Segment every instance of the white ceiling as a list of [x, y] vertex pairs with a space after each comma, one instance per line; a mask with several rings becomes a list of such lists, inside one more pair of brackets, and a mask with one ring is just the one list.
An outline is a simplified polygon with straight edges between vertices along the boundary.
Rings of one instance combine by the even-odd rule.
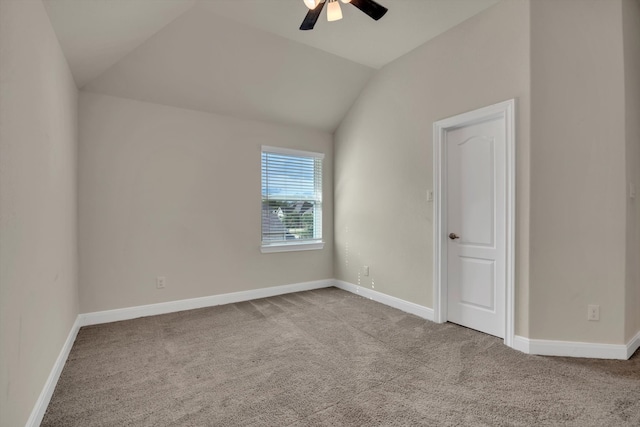
[[78, 87], [94, 92], [248, 118], [307, 126], [329, 131], [335, 129], [374, 71], [500, 0], [376, 0], [390, 10], [381, 20], [376, 22], [351, 5], [341, 3], [344, 20], [328, 23], [324, 10], [313, 31], [299, 31], [299, 26], [308, 10], [301, 0], [43, 0]]
[[208, 10], [197, 7], [186, 12], [102, 74], [85, 85], [84, 90], [149, 102], [251, 119], [317, 128], [327, 131], [334, 131], [373, 73], [373, 69], [302, 44], [247, 26], [233, 22]]
[[43, 0], [51, 21], [71, 69], [77, 86], [81, 88], [88, 82], [99, 75], [173, 20], [192, 7], [197, 0]]
[[203, 0], [203, 5], [212, 11], [235, 21], [249, 25], [328, 52], [373, 68], [379, 68], [405, 54], [445, 31], [498, 2], [500, 0], [375, 0], [389, 9], [386, 15], [378, 21], [373, 20], [352, 5], [340, 4], [344, 16], [342, 20], [329, 23], [326, 19], [326, 6], [314, 29], [310, 31], [300, 31], [299, 27], [308, 10], [304, 5], [302, 0]]

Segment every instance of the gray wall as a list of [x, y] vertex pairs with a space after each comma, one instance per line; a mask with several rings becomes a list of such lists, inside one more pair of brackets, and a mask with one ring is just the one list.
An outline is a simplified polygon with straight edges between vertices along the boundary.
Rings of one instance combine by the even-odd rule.
[[636, 199], [627, 199], [627, 230], [626, 237], [627, 241], [626, 274], [626, 319], [625, 336], [627, 341], [640, 331], [640, 211], [638, 206], [640, 195], [640, 0], [624, 0], [622, 4], [623, 28], [625, 103], [626, 116], [625, 120], [626, 144], [627, 182], [635, 184], [637, 194]]
[[[82, 92], [80, 97], [79, 164], [81, 312], [90, 312], [333, 278], [332, 137], [328, 133], [237, 119], [224, 116], [103, 95]], [[324, 176], [323, 232], [326, 244], [324, 250], [265, 254], [260, 253], [261, 217], [261, 145], [278, 146], [325, 153]], [[156, 290], [156, 276], [167, 276], [166, 290]]]
[[[531, 123], [531, 267], [530, 288], [531, 338], [624, 344], [625, 228], [626, 188], [625, 163], [625, 113], [622, 38], [622, 16], [620, 0], [542, 1], [531, 1]], [[600, 304], [600, 322], [587, 322], [587, 304]]]
[[[634, 0], [547, 0], [527, 1], [507, 0], [472, 18], [382, 69], [371, 81], [336, 133], [335, 198], [336, 278], [432, 308], [432, 205], [426, 201], [426, 191], [432, 188], [432, 123], [440, 119], [510, 98], [517, 98], [516, 334], [536, 339], [623, 344], [639, 330], [638, 238], [636, 201], [628, 198], [628, 183], [638, 181], [639, 160], [638, 135], [638, 2]], [[588, 322], [586, 317], [588, 304], [601, 305], [601, 321]], [[362, 265], [370, 265], [371, 277], [362, 276]]]
[[[426, 200], [427, 190], [433, 189], [432, 127], [433, 121], [512, 98], [518, 99], [517, 169], [518, 193], [517, 328], [518, 334], [526, 334], [528, 298], [528, 209], [529, 96], [529, 2], [515, 0], [503, 2], [472, 18], [388, 65], [374, 76], [338, 130], [335, 137], [335, 235], [336, 243], [335, 272], [338, 279], [370, 288], [421, 305], [433, 307], [432, 260], [432, 237], [433, 204]], [[370, 277], [361, 275], [362, 265], [370, 265]]]
[[76, 214], [76, 167], [77, 91], [41, 1], [13, 1], [1, 0], [0, 5], [0, 350], [0, 426], [20, 426], [25, 424], [60, 352], [78, 313]]

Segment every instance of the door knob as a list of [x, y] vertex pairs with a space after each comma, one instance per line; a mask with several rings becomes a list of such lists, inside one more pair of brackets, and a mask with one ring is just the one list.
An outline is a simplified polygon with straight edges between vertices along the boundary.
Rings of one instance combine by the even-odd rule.
[[450, 233], [449, 236], [450, 239], [452, 240], [459, 239], [460, 237], [454, 233]]

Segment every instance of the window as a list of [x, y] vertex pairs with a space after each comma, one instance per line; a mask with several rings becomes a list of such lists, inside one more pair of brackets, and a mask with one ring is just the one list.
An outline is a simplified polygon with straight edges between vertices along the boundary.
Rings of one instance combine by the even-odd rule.
[[318, 249], [323, 249], [322, 234], [322, 165], [325, 154], [262, 146], [262, 252], [273, 252]]

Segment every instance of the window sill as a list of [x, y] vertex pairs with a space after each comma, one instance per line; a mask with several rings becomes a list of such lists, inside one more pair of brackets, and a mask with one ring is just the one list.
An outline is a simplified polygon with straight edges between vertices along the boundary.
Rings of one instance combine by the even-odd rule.
[[261, 246], [261, 252], [264, 253], [289, 252], [296, 251], [319, 250], [324, 249], [324, 242], [311, 242], [307, 243], [293, 243], [277, 244], [265, 245]]

